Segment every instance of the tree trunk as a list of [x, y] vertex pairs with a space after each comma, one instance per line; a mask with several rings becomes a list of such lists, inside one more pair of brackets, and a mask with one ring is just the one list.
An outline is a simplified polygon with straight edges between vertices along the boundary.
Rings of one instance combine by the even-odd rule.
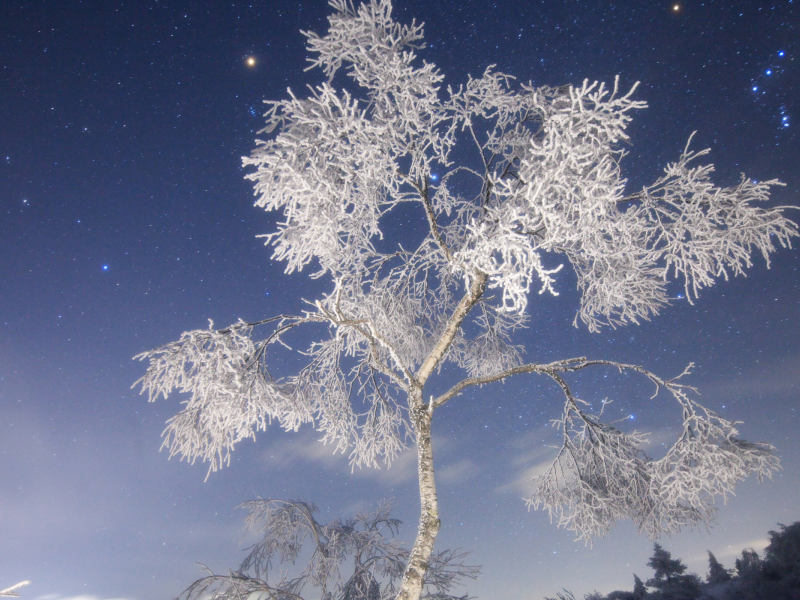
[[417, 537], [409, 557], [400, 590], [395, 600], [419, 600], [429, 560], [440, 526], [438, 510], [438, 500], [435, 483], [431, 431], [433, 405], [427, 406], [423, 400], [423, 388], [428, 378], [445, 355], [465, 318], [484, 293], [488, 275], [476, 270], [470, 288], [454, 310], [438, 342], [416, 374], [415, 380], [408, 394], [409, 417], [416, 434], [416, 444], [418, 456], [418, 472], [421, 507], [420, 518]]
[[409, 403], [411, 407], [411, 418], [416, 434], [416, 444], [418, 456], [418, 472], [421, 507], [418, 533], [408, 561], [399, 593], [395, 600], [419, 600], [429, 560], [440, 526], [438, 511], [438, 499], [435, 484], [431, 432], [431, 413], [422, 400], [422, 389], [415, 389], [409, 395]]

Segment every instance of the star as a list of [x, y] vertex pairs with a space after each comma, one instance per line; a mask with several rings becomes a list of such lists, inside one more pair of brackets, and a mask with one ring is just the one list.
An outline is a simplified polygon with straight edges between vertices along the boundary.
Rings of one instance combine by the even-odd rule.
[[255, 58], [251, 56], [252, 57], [248, 57], [246, 61], [248, 66], [255, 66], [256, 62]]

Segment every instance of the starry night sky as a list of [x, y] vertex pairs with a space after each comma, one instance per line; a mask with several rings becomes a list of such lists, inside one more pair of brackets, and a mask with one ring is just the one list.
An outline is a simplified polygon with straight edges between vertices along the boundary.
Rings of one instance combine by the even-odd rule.
[[[219, 325], [300, 310], [299, 297], [314, 297], [327, 284], [284, 273], [256, 235], [270, 231], [276, 217], [253, 208], [252, 189], [241, 166], [262, 124], [262, 102], [322, 81], [321, 72], [304, 72], [306, 55], [300, 29], [325, 32], [328, 9], [323, 1], [5, 1], [0, 11], [0, 483], [0, 588], [30, 578], [23, 598], [173, 598], [199, 575], [195, 560], [222, 572], [238, 565], [244, 512], [234, 507], [257, 496], [313, 500], [326, 520], [393, 496], [405, 541], [412, 542], [418, 510], [415, 458], [409, 451], [389, 470], [350, 473], [347, 459], [316, 443], [313, 429], [287, 435], [276, 428], [238, 446], [232, 466], [205, 480], [206, 466], [191, 466], [158, 452], [164, 421], [179, 410], [179, 398], [150, 404], [129, 387], [145, 370], [130, 357], [214, 321]], [[718, 184], [733, 185], [742, 171], [754, 179], [779, 178], [788, 185], [775, 191], [774, 203], [800, 205], [800, 20], [798, 1], [689, 3], [645, 2], [397, 0], [394, 14], [403, 22], [424, 20], [429, 47], [420, 54], [440, 67], [454, 86], [492, 65], [533, 84], [559, 85], [619, 76], [624, 87], [643, 81], [636, 98], [649, 102], [629, 129], [633, 142], [624, 170], [634, 189], [657, 178], [667, 161], [675, 160], [695, 129], [695, 148], [711, 147]], [[701, 401], [727, 418], [743, 421], [742, 436], [778, 446], [784, 469], [772, 481], [743, 483], [710, 532], [684, 532], [662, 544], [704, 576], [709, 548], [727, 568], [746, 545], [762, 549], [768, 529], [800, 520], [800, 271], [799, 251], [778, 250], [768, 271], [759, 256], [747, 277], [717, 284], [693, 306], [679, 299], [651, 323], [593, 334], [571, 326], [578, 303], [572, 278], [559, 279], [559, 298], [532, 297], [532, 328], [523, 335], [531, 362], [584, 355], [640, 364], [668, 378], [693, 360]], [[626, 523], [588, 549], [523, 504], [526, 476], [555, 452], [556, 434], [547, 423], [559, 413], [561, 397], [546, 381], [526, 378], [464, 394], [437, 413], [434, 435], [443, 526], [437, 547], [462, 547], [484, 571], [468, 591], [482, 598], [540, 599], [565, 587], [576, 593], [632, 588], [634, 572], [646, 580], [652, 544]], [[678, 409], [639, 381], [596, 375], [574, 383], [585, 399], [613, 398], [620, 417], [632, 413], [638, 428], [654, 432], [654, 447], [668, 441], [680, 417]]]

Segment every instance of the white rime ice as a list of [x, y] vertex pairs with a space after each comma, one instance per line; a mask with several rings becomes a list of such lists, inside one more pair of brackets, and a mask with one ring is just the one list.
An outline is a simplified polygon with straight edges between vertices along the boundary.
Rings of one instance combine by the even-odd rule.
[[[605, 534], [618, 519], [629, 518], [650, 537], [712, 519], [716, 497], [729, 495], [735, 483], [753, 472], [760, 479], [778, 466], [772, 447], [738, 440], [735, 425], [697, 404], [681, 378], [663, 379], [640, 366], [576, 357], [545, 364], [524, 364], [520, 333], [527, 325], [530, 290], [556, 295], [564, 266], [574, 271], [581, 300], [574, 323], [595, 332], [652, 318], [668, 301], [667, 282], [680, 281], [690, 302], [718, 279], [743, 274], [757, 253], [767, 261], [777, 246], [788, 246], [797, 229], [780, 208], [764, 205], [777, 181], [754, 182], [743, 175], [737, 186], [718, 188], [711, 180], [713, 169], [689, 144], [653, 184], [628, 194], [622, 172], [628, 123], [646, 103], [634, 99], [635, 85], [621, 92], [619, 81], [556, 87], [521, 84], [493, 68], [457, 87], [443, 87], [443, 74], [414, 54], [422, 45], [422, 25], [394, 22], [389, 0], [371, 0], [357, 7], [344, 0], [332, 0], [329, 31], [323, 37], [306, 31], [311, 67], [321, 69], [327, 80], [299, 95], [289, 89], [287, 99], [268, 103], [267, 125], [251, 156], [243, 159], [255, 188], [257, 206], [281, 214], [276, 230], [264, 237], [288, 273], [310, 268], [312, 277], [330, 280], [329, 292], [290, 315], [185, 333], [179, 340], [138, 356], [150, 365], [140, 383], [151, 399], [177, 391], [189, 394], [182, 411], [168, 422], [164, 443], [170, 453], [210, 462], [210, 472], [229, 462], [233, 446], [275, 420], [287, 430], [311, 422], [337, 450], [348, 452], [355, 467], [389, 464], [411, 439], [418, 452], [422, 509], [419, 533], [398, 598], [417, 598], [439, 524], [429, 427], [435, 410], [467, 388], [526, 373], [548, 376], [564, 392], [563, 445], [550, 470], [535, 483], [529, 505], [543, 508], [583, 539]], [[684, 411], [680, 436], [664, 458], [653, 461], [642, 452], [643, 433], [625, 434], [590, 413], [572, 393], [566, 377], [583, 368], [609, 368], [641, 374], [675, 399]], [[293, 375], [274, 377], [267, 366], [272, 352], [289, 343], [298, 327], [315, 330], [315, 341], [304, 350], [308, 365]], [[464, 379], [439, 397], [426, 400], [425, 382], [446, 363], [462, 371]], [[384, 217], [401, 205], [419, 221], [402, 234], [406, 248]]]

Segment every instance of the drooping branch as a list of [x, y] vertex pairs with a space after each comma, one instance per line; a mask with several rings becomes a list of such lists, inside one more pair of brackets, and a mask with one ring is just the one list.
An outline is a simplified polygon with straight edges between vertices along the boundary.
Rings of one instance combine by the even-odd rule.
[[[166, 399], [173, 390], [192, 394], [194, 400], [210, 401], [240, 398], [267, 391], [255, 388], [264, 386], [272, 391], [266, 396], [278, 402], [281, 386], [262, 374], [261, 363], [265, 348], [272, 343], [282, 343], [282, 336], [300, 325], [322, 321], [314, 316], [299, 317], [279, 316], [254, 323], [242, 321], [223, 329], [214, 330], [213, 321], [209, 321], [209, 329], [188, 331], [178, 340], [134, 357], [139, 360], [149, 360], [149, 366], [144, 376], [134, 383], [132, 387], [141, 385], [141, 393], [147, 392], [151, 402], [161, 395]], [[266, 323], [277, 323], [274, 332], [256, 344], [250, 337], [254, 327]]]
[[529, 364], [517, 366], [493, 375], [478, 377], [467, 378], [456, 384], [445, 393], [432, 400], [433, 409], [439, 407], [468, 387], [475, 385], [483, 385], [503, 380], [514, 375], [526, 373], [536, 373], [545, 374], [574, 372], [592, 366], [610, 366], [621, 370], [630, 370], [638, 372], [650, 379], [658, 387], [667, 386], [689, 372], [687, 371], [673, 380], [664, 380], [639, 365], [619, 363], [614, 361], [604, 360], [589, 360], [585, 357], [577, 357], [544, 364]]
[[684, 527], [693, 528], [713, 521], [718, 496], [725, 502], [738, 482], [754, 473], [760, 482], [781, 467], [773, 446], [762, 444], [754, 444], [738, 438], [737, 423], [728, 421], [688, 397], [695, 389], [677, 381], [690, 372], [691, 364], [676, 378], [665, 380], [638, 366], [607, 363], [622, 370], [632, 369], [643, 374], [660, 389], [667, 389], [680, 406], [683, 414], [681, 432], [664, 457], [655, 461], [643, 451], [648, 436], [640, 432], [623, 433], [612, 424], [602, 422], [599, 415], [588, 414], [557, 370], [546, 373], [557, 382], [566, 397], [562, 417], [554, 422], [563, 431], [563, 445], [550, 468], [543, 474], [533, 479], [536, 490], [526, 501], [529, 507], [542, 507], [564, 527], [575, 532], [578, 538], [590, 543], [592, 537], [606, 535], [619, 519], [631, 519], [641, 533], [653, 539], [664, 533], [672, 534]]
[[[679, 381], [691, 372], [691, 364], [677, 377], [665, 379], [638, 365], [579, 357], [546, 364], [521, 365], [491, 376], [464, 379], [432, 402], [433, 408], [439, 407], [469, 386], [493, 383], [521, 373], [536, 373], [550, 376], [566, 396], [563, 414], [555, 423], [563, 432], [563, 444], [551, 467], [534, 481], [539, 483], [535, 492], [526, 502], [533, 508], [544, 507], [563, 526], [576, 532], [579, 538], [590, 542], [592, 537], [606, 535], [619, 519], [630, 518], [642, 532], [653, 538], [712, 520], [716, 509], [715, 500], [719, 495], [725, 501], [736, 483], [754, 473], [759, 481], [780, 467], [772, 446], [750, 443], [737, 437], [736, 423], [728, 421], [692, 400], [689, 395], [697, 390]], [[601, 422], [601, 415], [589, 414], [571, 390], [563, 375], [593, 366], [604, 366], [641, 373], [656, 386], [654, 398], [662, 388], [669, 392], [683, 410], [681, 433], [663, 458], [655, 461], [642, 450], [648, 436], [639, 432], [624, 434], [612, 424]]]
[[[402, 391], [407, 385], [397, 373], [387, 367], [378, 350], [379, 343], [364, 324], [348, 324], [328, 311], [301, 317], [281, 316], [251, 324], [243, 321], [221, 330], [210, 329], [187, 332], [177, 341], [138, 356], [140, 360], [149, 359], [150, 365], [146, 373], [136, 384], [148, 393], [151, 401], [162, 395], [166, 398], [173, 390], [191, 395], [184, 408], [167, 422], [162, 447], [192, 462], [199, 458], [210, 463], [208, 474], [229, 463], [234, 446], [245, 438], [255, 439], [256, 431], [265, 430], [274, 418], [285, 430], [296, 430], [302, 423], [313, 423], [342, 451], [353, 444], [353, 463], [374, 466], [377, 457], [383, 457], [387, 464], [405, 447], [404, 438], [405, 420], [396, 401], [389, 402], [376, 386], [373, 401], [382, 405], [359, 414], [350, 407], [350, 385], [343, 382], [338, 355], [341, 351], [360, 352], [371, 368], [376, 369]], [[266, 348], [277, 341], [287, 347], [281, 336], [300, 325], [327, 321], [358, 334], [357, 339], [315, 354], [311, 364], [294, 377], [275, 381], [267, 370]], [[264, 340], [254, 341], [251, 337], [253, 325], [273, 324], [275, 328]]]
[[217, 600], [238, 600], [242, 598], [248, 598], [255, 594], [267, 600], [306, 600], [301, 596], [288, 591], [270, 586], [267, 582], [235, 571], [230, 571], [228, 575], [215, 575], [207, 566], [200, 563], [196, 563], [208, 575], [197, 580], [179, 595], [175, 600], [197, 600], [207, 598], [213, 598]]

